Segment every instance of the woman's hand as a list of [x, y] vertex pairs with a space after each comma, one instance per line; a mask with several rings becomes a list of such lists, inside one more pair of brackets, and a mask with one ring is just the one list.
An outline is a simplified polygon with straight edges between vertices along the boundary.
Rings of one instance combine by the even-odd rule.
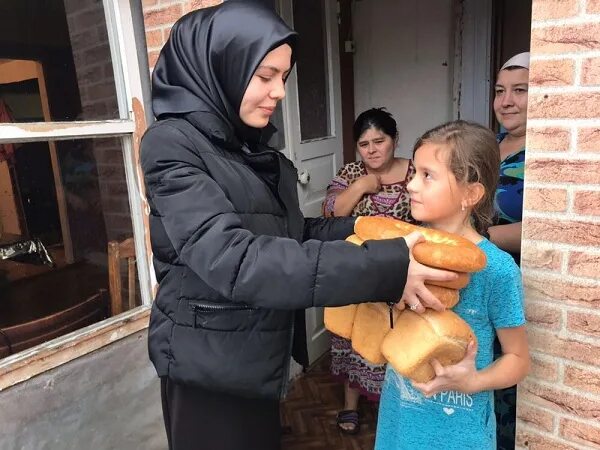
[[478, 392], [477, 385], [477, 378], [478, 374], [475, 363], [477, 351], [477, 344], [472, 340], [468, 345], [465, 357], [457, 364], [444, 367], [435, 359], [430, 362], [435, 371], [436, 377], [427, 383], [421, 383], [413, 382], [413, 386], [422, 393], [426, 397], [430, 397], [442, 391], [457, 391], [468, 394]]
[[445, 309], [444, 305], [425, 287], [425, 280], [444, 281], [448, 281], [455, 280], [458, 276], [456, 273], [428, 267], [419, 263], [413, 258], [412, 249], [416, 243], [425, 241], [423, 235], [418, 232], [413, 232], [404, 237], [410, 252], [410, 260], [405, 288], [398, 306], [401, 310], [405, 306], [418, 313], [423, 313], [427, 307], [440, 311]]
[[359, 183], [362, 189], [364, 194], [375, 194], [381, 191], [381, 184], [379, 176], [373, 174], [369, 174], [359, 178], [355, 183]]

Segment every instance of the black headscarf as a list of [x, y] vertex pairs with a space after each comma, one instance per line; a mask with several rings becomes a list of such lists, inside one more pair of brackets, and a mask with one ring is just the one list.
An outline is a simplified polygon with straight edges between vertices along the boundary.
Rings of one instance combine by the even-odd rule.
[[162, 50], [153, 73], [152, 105], [154, 114], [158, 120], [165, 117], [201, 111], [214, 114], [231, 127], [238, 138], [244, 141], [255, 140], [260, 133], [244, 124], [239, 117], [239, 110], [243, 96], [254, 72], [267, 53], [285, 43], [289, 44], [294, 51], [297, 36], [272, 9], [258, 1], [244, 0], [230, 0], [218, 6], [197, 10], [182, 17], [174, 24], [169, 38]]

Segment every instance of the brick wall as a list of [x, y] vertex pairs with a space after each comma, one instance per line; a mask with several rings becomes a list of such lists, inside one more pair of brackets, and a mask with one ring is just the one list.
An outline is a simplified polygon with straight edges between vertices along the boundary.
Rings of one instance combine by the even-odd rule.
[[196, 9], [207, 7], [222, 3], [222, 0], [142, 0], [148, 52], [148, 56], [150, 69], [154, 67], [159, 54], [160, 50], [168, 38], [173, 23], [179, 18], [189, 12]]
[[[65, 9], [72, 48], [82, 112], [78, 120], [92, 120], [119, 119], [116, 91], [103, 3], [96, 0], [65, 0]], [[129, 206], [121, 141], [113, 137], [79, 142], [81, 149], [93, 154], [98, 175], [101, 208], [108, 240], [123, 240], [133, 235]]]
[[525, 205], [523, 235], [523, 269], [533, 366], [532, 373], [519, 388], [517, 437], [518, 448], [541, 449], [600, 449], [600, 267], [600, 0], [533, 0], [531, 49], [532, 57], [528, 119]]

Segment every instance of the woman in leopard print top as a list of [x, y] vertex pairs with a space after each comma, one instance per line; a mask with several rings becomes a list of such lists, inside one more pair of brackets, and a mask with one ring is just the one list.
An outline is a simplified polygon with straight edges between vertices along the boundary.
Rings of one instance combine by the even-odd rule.
[[[406, 186], [414, 175], [415, 169], [410, 160], [393, 156], [399, 137], [396, 124], [391, 114], [381, 108], [374, 108], [360, 113], [353, 126], [353, 136], [362, 161], [349, 163], [341, 168], [328, 187], [326, 198], [323, 204], [323, 213], [325, 217], [366, 215], [373, 216], [389, 216], [413, 223], [410, 213], [410, 200]], [[385, 365], [372, 365], [353, 351], [349, 340], [336, 336], [332, 336], [331, 354], [332, 358], [331, 371], [334, 376], [345, 383], [345, 407], [338, 415], [338, 425], [344, 432], [353, 434], [359, 431], [359, 425], [357, 409], [360, 394], [371, 400], [378, 401], [385, 372]]]

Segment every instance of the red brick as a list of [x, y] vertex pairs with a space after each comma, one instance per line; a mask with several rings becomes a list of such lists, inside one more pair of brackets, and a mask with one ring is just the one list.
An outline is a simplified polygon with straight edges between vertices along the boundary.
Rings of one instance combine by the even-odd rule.
[[567, 18], [576, 15], [578, 11], [578, 0], [533, 0], [532, 5], [532, 21], [541, 21], [551, 19]]
[[531, 356], [531, 368], [529, 376], [537, 379], [549, 381], [557, 381], [559, 376], [559, 370], [558, 363], [544, 358], [545, 359], [540, 358], [537, 354], [533, 353]]
[[589, 370], [583, 369], [569, 365], [565, 366], [564, 379], [564, 384], [581, 391], [587, 391], [596, 394], [600, 394], [600, 370]]
[[531, 211], [563, 212], [567, 210], [567, 193], [566, 189], [546, 189], [530, 188], [526, 190], [525, 197], [524, 208]]
[[521, 400], [525, 400], [534, 404], [548, 408], [558, 412], [585, 419], [600, 419], [600, 408], [597, 401], [586, 397], [586, 394], [573, 393], [562, 389], [556, 385], [549, 386], [537, 383], [528, 378], [520, 384], [518, 394]]
[[575, 282], [554, 278], [544, 278], [539, 276], [528, 275], [524, 277], [524, 284], [525, 294], [528, 299], [552, 300], [557, 302], [589, 307], [592, 308], [600, 307], [600, 285], [584, 281]]
[[581, 128], [578, 130], [577, 145], [577, 152], [593, 152], [597, 153], [600, 152], [600, 128]]
[[162, 30], [158, 29], [159, 30], [152, 30], [147, 32], [146, 35], [146, 39], [147, 47], [150, 48], [162, 47], [163, 43], [164, 43], [163, 38], [163, 34]]
[[222, 3], [222, 0], [192, 0], [189, 2], [189, 6], [190, 10], [192, 10], [204, 8], [220, 4]]
[[526, 424], [549, 432], [553, 430], [554, 426], [554, 418], [552, 414], [544, 410], [532, 405], [526, 404], [524, 402], [520, 402], [517, 407], [517, 417]]
[[578, 312], [569, 312], [567, 316], [567, 329], [571, 332], [582, 334], [586, 334], [600, 339], [600, 315], [594, 314], [591, 312], [582, 313]]
[[600, 14], [600, 0], [587, 0], [587, 5], [586, 12], [589, 14]]
[[559, 329], [561, 326], [562, 311], [556, 308], [542, 303], [529, 301], [526, 307], [526, 318], [528, 323], [539, 326], [551, 329]]
[[580, 252], [573, 252], [569, 255], [568, 266], [568, 272], [576, 276], [591, 277], [597, 277], [600, 272], [600, 254], [595, 254]]
[[159, 51], [152, 51], [148, 53], [149, 68], [151, 69], [155, 66], [160, 53]]
[[571, 420], [563, 417], [560, 421], [559, 427], [560, 435], [571, 441], [592, 447], [600, 448], [600, 428], [584, 423], [575, 420]]
[[100, 23], [105, 24], [105, 17], [103, 9], [101, 3], [100, 6], [95, 8], [84, 11], [76, 15], [68, 17], [71, 32], [88, 29], [94, 27]]
[[581, 71], [581, 85], [600, 85], [600, 58], [591, 58], [583, 60]]
[[536, 60], [531, 62], [530, 71], [530, 77], [529, 81], [531, 86], [560, 86], [571, 85], [574, 83], [575, 73], [575, 63], [573, 59], [562, 59], [560, 60]]
[[149, 28], [172, 24], [181, 17], [183, 12], [181, 4], [174, 4], [168, 7], [155, 10], [145, 11], [144, 14], [144, 21], [146, 29], [151, 29]]
[[594, 246], [600, 246], [600, 223], [584, 221], [571, 221], [552, 219], [526, 218], [523, 229], [523, 235], [525, 239], [541, 240], [571, 244]]
[[562, 254], [560, 251], [551, 249], [543, 249], [533, 245], [522, 246], [521, 260], [523, 267], [532, 268], [546, 269], [558, 271], [560, 269], [562, 262]]
[[555, 127], [535, 128], [531, 127], [527, 131], [527, 141], [526, 146], [528, 152], [542, 151], [546, 152], [551, 151], [568, 151], [570, 148], [571, 134], [568, 128]]
[[128, 196], [113, 196], [107, 199], [103, 203], [103, 210], [107, 212], [116, 213], [126, 214], [130, 214], [129, 201]]
[[162, 31], [163, 35], [163, 41], [166, 42], [170, 36], [171, 30], [172, 30], [172, 26], [167, 26], [165, 29], [164, 27]]
[[592, 51], [600, 49], [600, 23], [583, 23], [585, 24], [568, 25], [538, 28], [533, 28], [531, 35], [531, 52], [535, 54], [577, 53], [585, 51]]
[[577, 214], [588, 215], [600, 215], [600, 191], [580, 191], [575, 193], [574, 204], [574, 210]]
[[553, 332], [548, 332], [544, 330], [536, 329], [535, 331], [528, 334], [529, 345], [532, 350], [544, 354], [592, 365], [597, 365], [600, 360], [600, 344], [579, 341], [574, 338], [564, 337], [559, 337]]
[[554, 92], [545, 94], [541, 93], [530, 94], [528, 106], [528, 118], [559, 119], [594, 119], [600, 117], [600, 92], [585, 92], [568, 93]]
[[536, 158], [531, 157], [526, 163], [525, 176], [528, 181], [537, 181], [551, 183], [600, 184], [600, 161], [591, 161], [570, 159]]
[[551, 436], [545, 435], [543, 433], [537, 433], [529, 429], [523, 430], [517, 426], [516, 439], [518, 448], [526, 448], [529, 450], [574, 450], [573, 446], [566, 442], [562, 442]]

